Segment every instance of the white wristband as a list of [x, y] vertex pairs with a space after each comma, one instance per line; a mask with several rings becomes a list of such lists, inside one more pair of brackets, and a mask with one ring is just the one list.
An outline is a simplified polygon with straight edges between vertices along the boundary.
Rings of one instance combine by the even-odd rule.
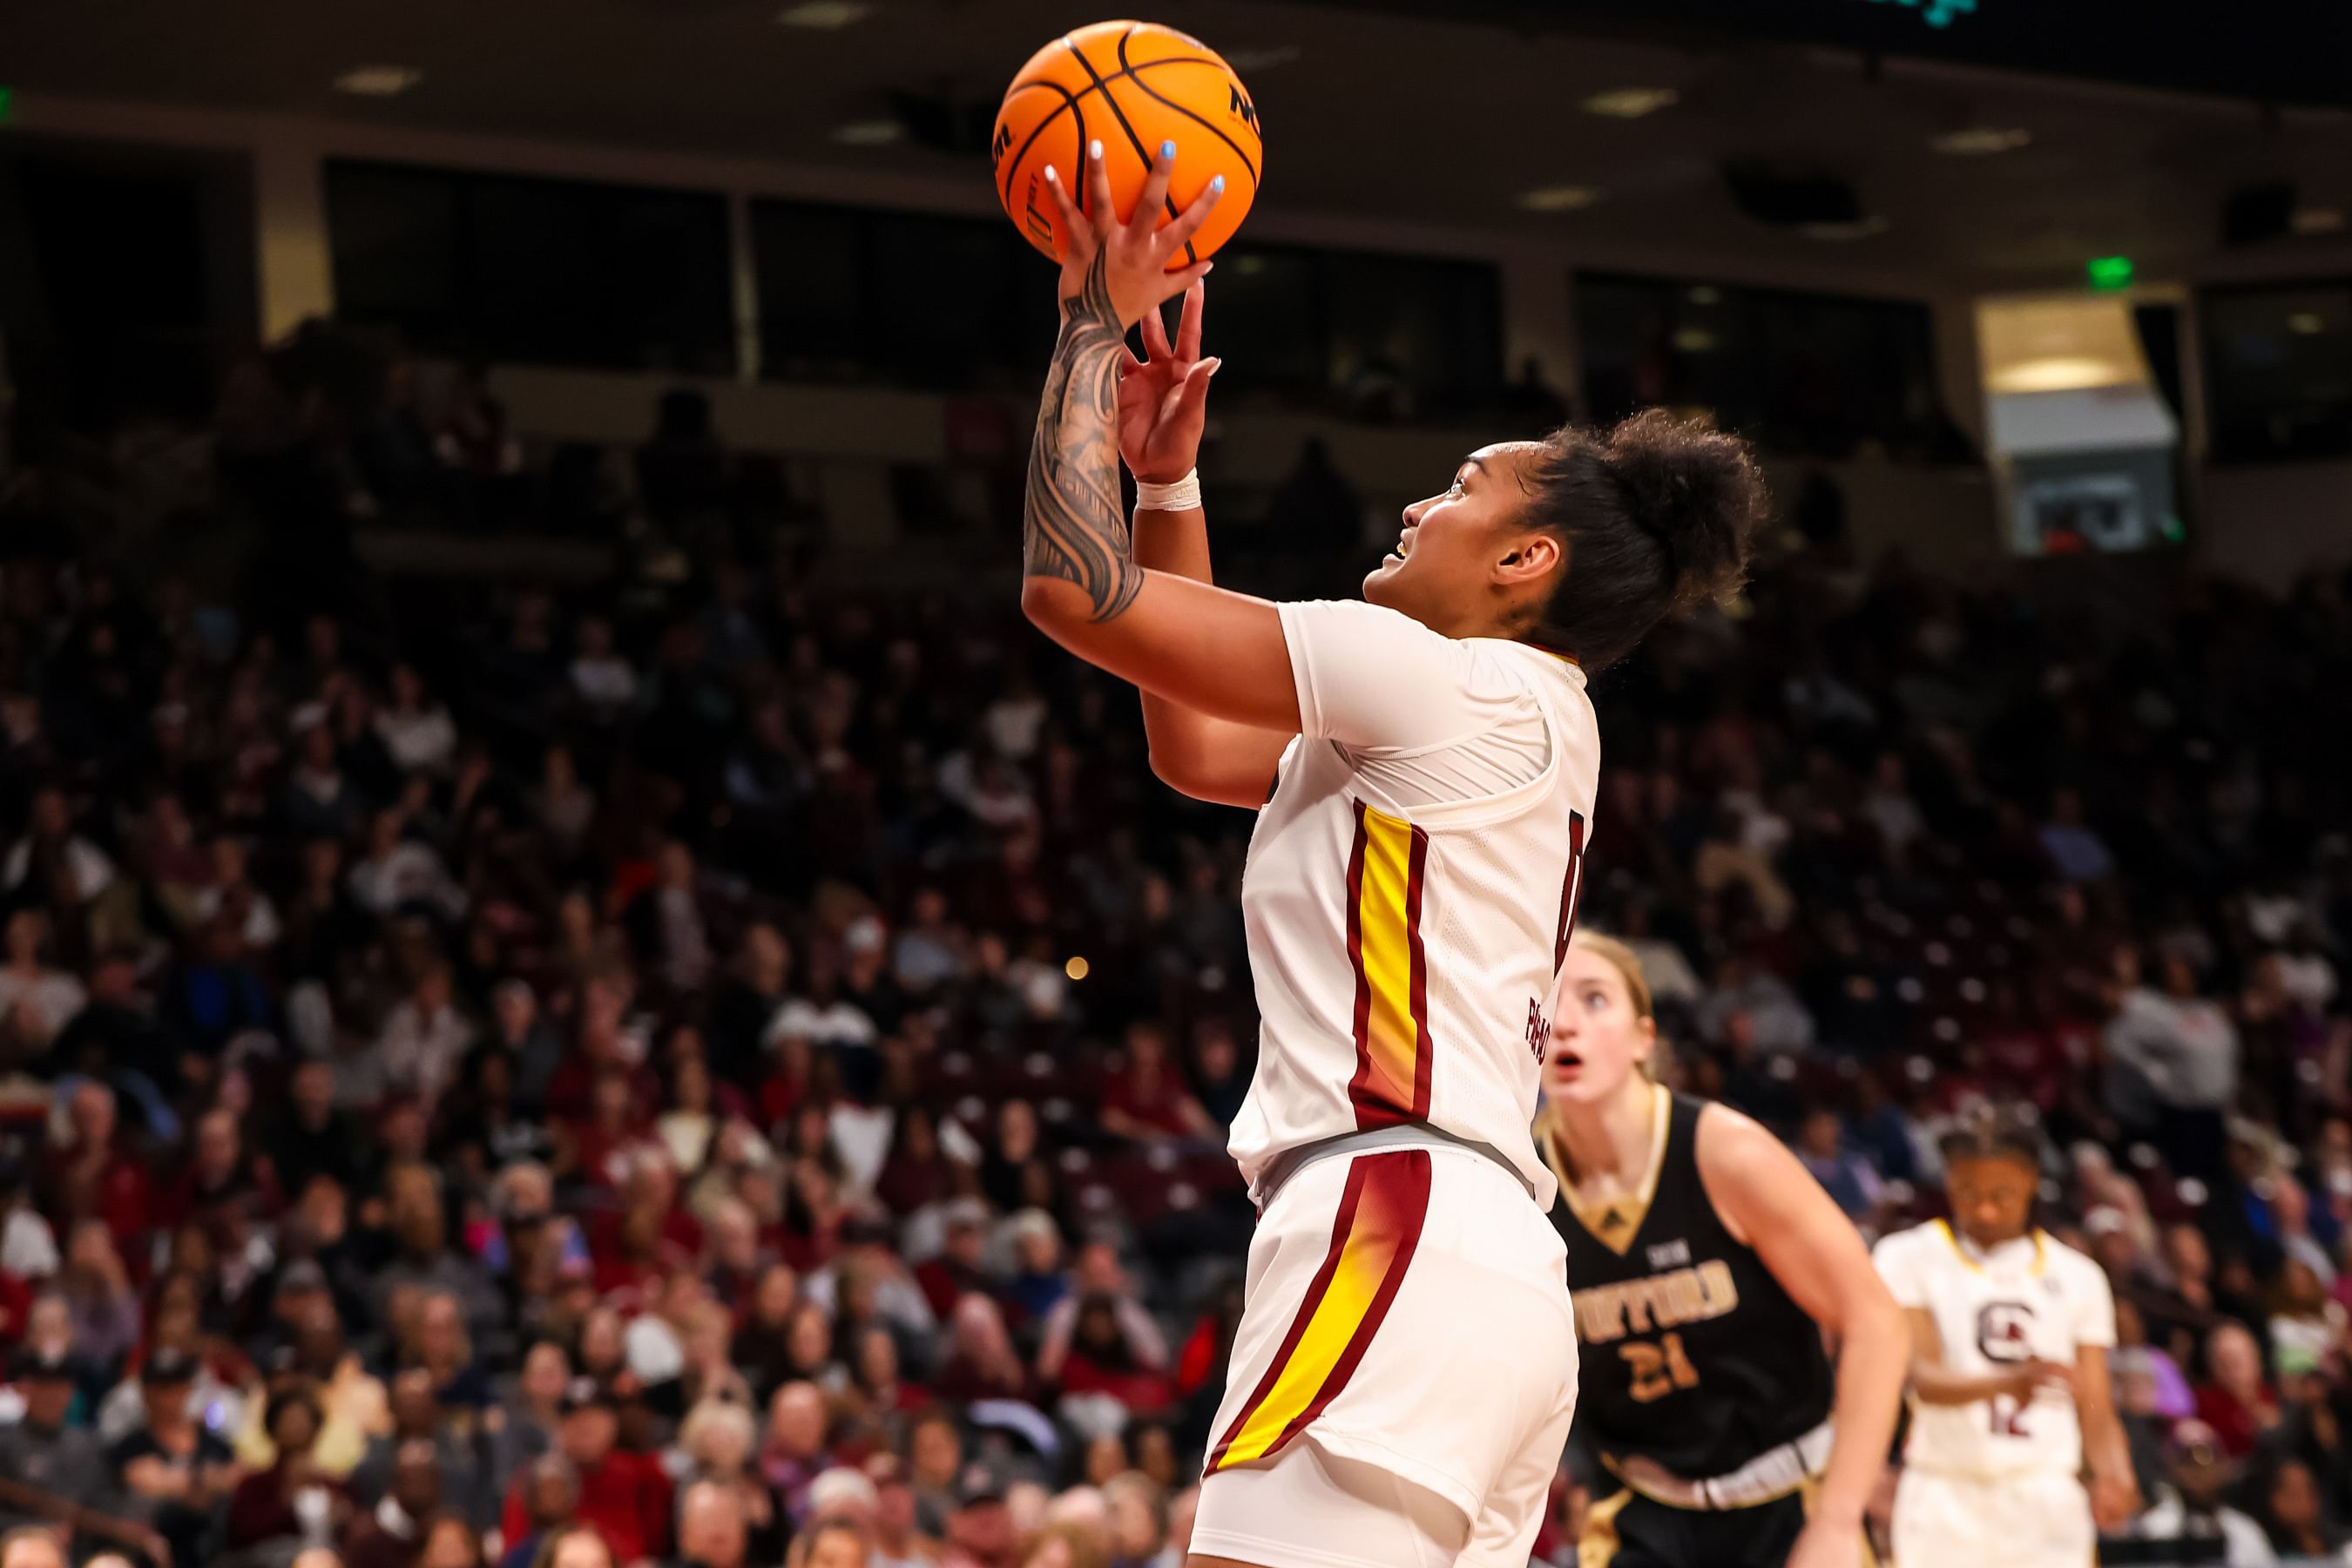
[[1197, 469], [1192, 469], [1172, 484], [1156, 484], [1137, 480], [1136, 510], [1174, 511], [1199, 509], [1202, 504], [1202, 493]]

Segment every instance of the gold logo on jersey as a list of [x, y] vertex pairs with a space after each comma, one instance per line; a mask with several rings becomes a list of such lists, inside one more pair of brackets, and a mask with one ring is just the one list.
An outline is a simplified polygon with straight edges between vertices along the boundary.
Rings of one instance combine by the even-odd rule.
[[1573, 1291], [1572, 1297], [1580, 1341], [1594, 1344], [1612, 1342], [1628, 1333], [1642, 1334], [1707, 1321], [1727, 1314], [1738, 1306], [1736, 1284], [1727, 1262], [1714, 1258], [1697, 1265], [1644, 1278]]

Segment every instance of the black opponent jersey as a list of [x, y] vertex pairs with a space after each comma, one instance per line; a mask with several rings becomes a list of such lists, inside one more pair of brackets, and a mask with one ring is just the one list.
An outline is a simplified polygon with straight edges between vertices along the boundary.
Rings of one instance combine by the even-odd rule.
[[[1571, 1198], [1565, 1177], [1550, 1217], [1563, 1237], [1580, 1349], [1576, 1431], [1605, 1458], [1641, 1456], [1685, 1479], [1706, 1479], [1731, 1472], [1762, 1453], [1801, 1436], [1829, 1416], [1834, 1379], [1815, 1322], [1789, 1296], [1756, 1253], [1727, 1232], [1705, 1190], [1696, 1157], [1696, 1130], [1706, 1101], [1660, 1089], [1651, 1167], [1638, 1194], [1588, 1206]], [[1547, 1136], [1545, 1152], [1564, 1170]]]

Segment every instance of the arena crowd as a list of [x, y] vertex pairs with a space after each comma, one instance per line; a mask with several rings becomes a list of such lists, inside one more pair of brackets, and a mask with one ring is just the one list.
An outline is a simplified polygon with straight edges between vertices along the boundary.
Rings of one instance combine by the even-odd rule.
[[[1132, 696], [1041, 644], [1001, 596], [847, 591], [806, 566], [698, 554], [687, 578], [563, 588], [440, 583], [205, 595], [125, 562], [53, 552], [8, 560], [0, 584], [0, 1499], [5, 1568], [70, 1559], [397, 1568], [651, 1563], [1176, 1568], [1235, 1314], [1251, 1215], [1221, 1143], [1249, 1082], [1255, 1026], [1237, 897], [1250, 817], [1180, 800], [1150, 777]], [[2282, 600], [2179, 570], [2128, 608], [1976, 589], [1791, 540], [1734, 612], [1669, 630], [1597, 685], [1607, 750], [1582, 920], [1641, 951], [1681, 1079], [1779, 1129], [1866, 1232], [1937, 1212], [1938, 1126], [1982, 1096], [2031, 1100], [2051, 1133], [2044, 1223], [2106, 1267], [2119, 1303], [2116, 1382], [2150, 1507], [2136, 1534], [2219, 1538], [2232, 1563], [2342, 1554], [2351, 1528], [2352, 1015], [2337, 982], [2352, 925], [2352, 584], [2314, 573]], [[223, 483], [266, 516], [392, 462], [362, 440], [331, 477], [224, 438]], [[428, 506], [504, 478], [506, 445], [408, 433]], [[1571, 1450], [1539, 1555], [1568, 1564], [1593, 1477]], [[690, 490], [695, 461], [656, 451], [639, 477]]]

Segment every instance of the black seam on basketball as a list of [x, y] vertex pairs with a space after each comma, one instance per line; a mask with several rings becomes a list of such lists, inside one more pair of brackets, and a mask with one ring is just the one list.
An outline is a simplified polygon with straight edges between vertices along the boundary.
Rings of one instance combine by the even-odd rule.
[[1016, 82], [1006, 93], [1008, 100], [1015, 91], [1030, 88], [1043, 88], [1060, 94], [1065, 103], [1034, 126], [1010, 160], [1001, 187], [1000, 199], [1010, 216], [1010, 183], [1036, 141], [1066, 109], [1073, 113], [1080, 127], [1080, 148], [1084, 148], [1083, 112], [1076, 105], [1081, 94], [1073, 94], [1059, 82], [1040, 79]]
[[1201, 125], [1232, 149], [1248, 171], [1253, 184], [1253, 195], [1260, 181], [1257, 167], [1247, 153], [1223, 130], [1188, 107], [1154, 91], [1137, 72], [1157, 64], [1178, 63], [1173, 61], [1145, 62], [1142, 67], [1129, 67], [1122, 73], [1149, 97]]
[[[1129, 26], [1119, 37], [1116, 51], [1121, 73], [1141, 89], [1142, 83], [1134, 75], [1134, 68], [1128, 57], [1129, 43], [1142, 28], [1143, 24], [1136, 24]], [[1187, 266], [1197, 265], [1200, 258], [1192, 240], [1188, 238], [1182, 243]], [[1171, 222], [1178, 215], [1178, 209], [1172, 197], [1164, 197], [1164, 204]], [[1107, 101], [1115, 101], [1106, 84], [1105, 94]]]
[[[1104, 100], [1148, 172], [1155, 160], [1126, 118], [1114, 95], [1108, 90], [1108, 80], [1099, 74], [1082, 52], [1065, 38], [1064, 43], [1093, 80], [1096, 88], [1103, 89]], [[1170, 218], [1177, 216], [1179, 212], [1171, 199], [1163, 196], [1163, 205]], [[1192, 253], [1189, 240], [1186, 245], [1188, 262], [1197, 259]], [[1123, 54], [1124, 36], [1120, 41]]]

